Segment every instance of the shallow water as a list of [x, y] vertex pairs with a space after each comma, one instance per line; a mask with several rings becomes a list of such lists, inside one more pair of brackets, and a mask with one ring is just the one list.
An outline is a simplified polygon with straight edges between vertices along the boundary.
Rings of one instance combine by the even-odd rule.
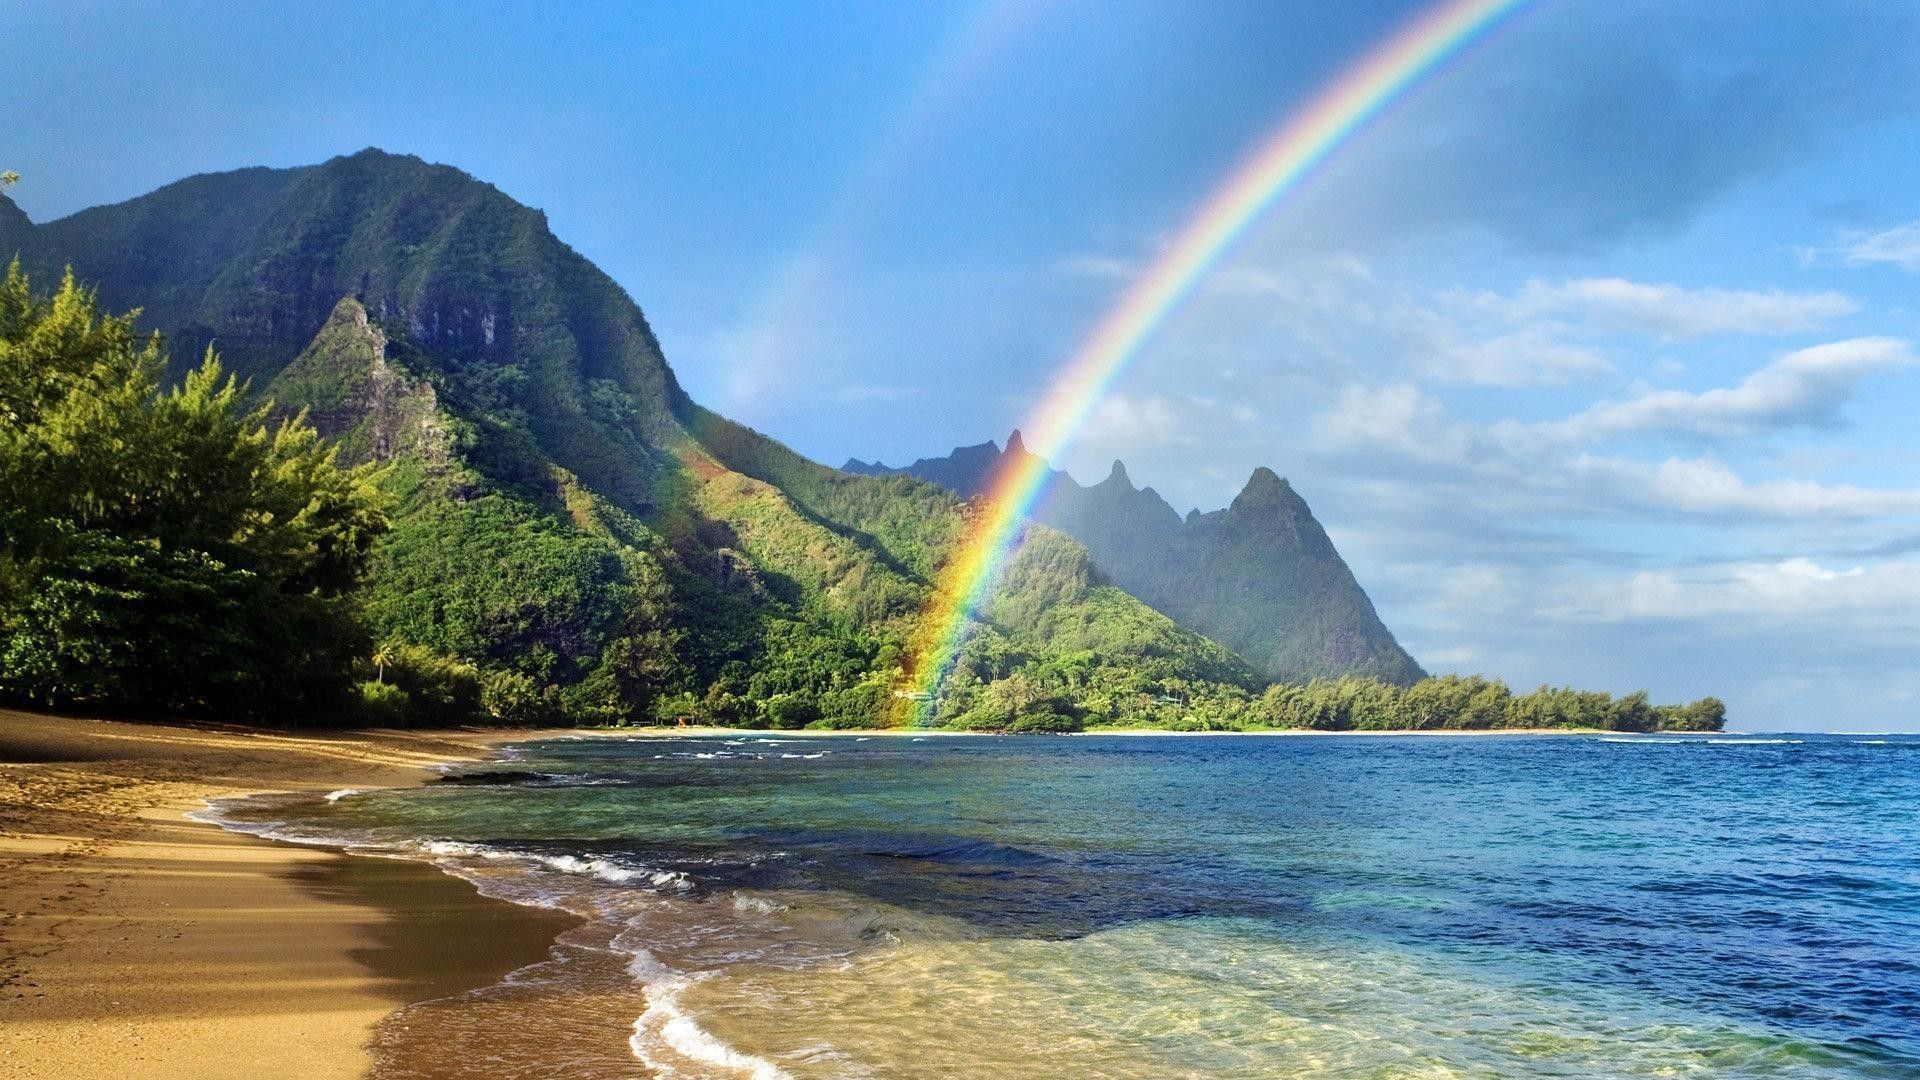
[[224, 806], [223, 815], [262, 831], [430, 859], [505, 898], [566, 908], [592, 921], [557, 944], [553, 958], [482, 991], [408, 1009], [382, 1027], [383, 1075], [435, 1076], [452, 1046], [498, 1075], [629, 1075], [641, 1061], [663, 1075], [1540, 1076], [1914, 1076], [1920, 1065], [1920, 738], [1895, 736], [828, 739], [748, 736], [556, 740], [515, 747], [507, 763], [467, 769], [471, 782], [322, 799], [279, 797]]

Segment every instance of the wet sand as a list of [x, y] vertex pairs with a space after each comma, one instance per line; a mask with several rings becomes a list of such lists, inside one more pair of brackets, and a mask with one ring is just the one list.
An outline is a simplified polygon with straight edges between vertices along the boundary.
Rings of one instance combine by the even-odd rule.
[[422, 864], [341, 855], [327, 850], [260, 840], [184, 819], [208, 798], [258, 791], [392, 786], [417, 782], [434, 762], [483, 757], [491, 746], [527, 732], [389, 732], [300, 735], [80, 720], [0, 710], [0, 1077], [331, 1077], [364, 1075], [373, 1026], [401, 1005], [458, 993], [545, 957], [549, 944], [575, 920], [482, 897], [470, 885]]

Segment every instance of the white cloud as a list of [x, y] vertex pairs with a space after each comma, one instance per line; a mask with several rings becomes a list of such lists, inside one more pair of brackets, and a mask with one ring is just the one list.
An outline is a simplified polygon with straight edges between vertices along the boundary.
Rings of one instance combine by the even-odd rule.
[[1893, 264], [1908, 270], [1920, 270], [1920, 222], [1913, 222], [1876, 232], [1854, 235], [1839, 245], [1838, 254], [1843, 261], [1856, 265], [1879, 264]]
[[1530, 328], [1479, 340], [1452, 340], [1419, 355], [1416, 360], [1425, 372], [1439, 378], [1485, 386], [1520, 387], [1559, 384], [1575, 377], [1605, 374], [1613, 369], [1612, 364], [1596, 350], [1554, 339], [1538, 328]]
[[1077, 441], [1095, 444], [1146, 445], [1191, 444], [1197, 441], [1199, 422], [1204, 414], [1214, 412], [1213, 403], [1196, 399], [1178, 399], [1161, 395], [1139, 397], [1112, 393], [1101, 400], [1076, 436]]
[[1872, 489], [1849, 485], [1825, 485], [1805, 480], [1778, 480], [1749, 483], [1723, 463], [1710, 458], [1670, 458], [1658, 464], [1607, 457], [1582, 455], [1571, 463], [1571, 471], [1603, 505], [1677, 511], [1688, 515], [1786, 518], [1820, 516], [1855, 519], [1920, 513], [1920, 489]]
[[1452, 506], [1465, 513], [1531, 516], [1572, 514], [1646, 520], [1674, 516], [1735, 521], [1817, 519], [1854, 522], [1920, 514], [1920, 488], [1872, 488], [1799, 479], [1748, 480], [1725, 463], [1712, 457], [1671, 457], [1658, 462], [1586, 453], [1568, 456], [1540, 443], [1524, 425], [1477, 426], [1454, 418], [1442, 402], [1408, 383], [1379, 386], [1348, 384], [1310, 427], [1322, 452], [1359, 462], [1376, 483], [1429, 485], [1437, 479], [1446, 481]]
[[1724, 333], [1773, 334], [1796, 332], [1860, 309], [1858, 302], [1839, 292], [1745, 291], [1638, 282], [1614, 277], [1573, 279], [1555, 284], [1534, 280], [1509, 297], [1489, 292], [1452, 296], [1458, 302], [1516, 321], [1576, 317], [1599, 329], [1644, 332], [1674, 339]]
[[1557, 597], [1553, 614], [1611, 621], [1638, 620], [1809, 620], [1873, 616], [1879, 628], [1920, 626], [1920, 561], [1906, 560], [1833, 568], [1804, 557], [1773, 561], [1741, 561], [1681, 570], [1642, 571], [1621, 582], [1589, 582], [1584, 590]]
[[1408, 382], [1376, 386], [1353, 383], [1345, 386], [1330, 407], [1314, 419], [1314, 431], [1324, 443], [1336, 449], [1387, 450], [1417, 461], [1470, 464], [1475, 455], [1476, 441], [1472, 429], [1451, 419], [1442, 403]]
[[1600, 403], [1563, 421], [1527, 428], [1566, 441], [1588, 440], [1634, 433], [1688, 433], [1719, 436], [1739, 435], [1794, 426], [1830, 426], [1837, 421], [1840, 408], [1851, 398], [1860, 380], [1873, 372], [1913, 365], [1915, 359], [1907, 341], [1886, 337], [1864, 337], [1823, 344], [1791, 352], [1749, 376], [1737, 386], [1703, 391], [1657, 390], [1625, 401]]
[[[1447, 492], [1440, 513], [1495, 516], [1504, 521], [1601, 517], [1621, 521], [1664, 521], [1678, 515], [1709, 523], [1778, 521], [1832, 525], [1920, 515], [1920, 488], [1877, 488], [1804, 479], [1751, 480], [1717, 457], [1669, 457], [1657, 460], [1574, 451], [1575, 437], [1651, 427], [1651, 423], [1598, 422], [1587, 413], [1546, 425], [1477, 425], [1453, 416], [1445, 403], [1410, 382], [1347, 382], [1310, 424], [1311, 448], [1323, 467], [1350, 476], [1350, 484], [1383, 484], [1393, 490], [1379, 497], [1403, 506], [1439, 481]], [[1767, 371], [1824, 376], [1881, 361], [1873, 357], [1906, 357], [1905, 349], [1815, 347], [1787, 356]], [[1671, 420], [1665, 398], [1654, 396], [1646, 410]], [[1775, 402], [1758, 389], [1735, 399]], [[1707, 398], [1712, 412], [1722, 390], [1683, 398]], [[1795, 402], [1813, 402], [1815, 394], [1802, 394]], [[1752, 415], [1773, 415], [1753, 404]]]
[[1431, 309], [1401, 296], [1384, 305], [1383, 319], [1416, 369], [1427, 375], [1449, 381], [1510, 388], [1555, 385], [1612, 372], [1616, 365], [1588, 339], [1599, 333], [1628, 331], [1672, 339], [1729, 333], [1774, 334], [1795, 332], [1859, 310], [1859, 303], [1838, 292], [1747, 291], [1641, 283], [1619, 278], [1584, 278], [1555, 283], [1532, 281], [1513, 294], [1452, 292], [1439, 294], [1439, 309]]
[[1313, 422], [1312, 431], [1322, 451], [1355, 459], [1378, 481], [1428, 483], [1437, 478], [1447, 480], [1454, 499], [1474, 499], [1474, 512], [1528, 515], [1577, 513], [1637, 518], [1681, 516], [1706, 519], [1747, 520], [1820, 518], [1853, 521], [1920, 514], [1920, 489], [1874, 488], [1792, 479], [1750, 481], [1715, 457], [1671, 457], [1658, 462], [1586, 453], [1568, 456], [1542, 444], [1527, 426], [1509, 424], [1486, 428], [1453, 418], [1442, 402], [1408, 383], [1381, 385], [1348, 384]]
[[1520, 322], [1467, 301], [1436, 306], [1431, 295], [1417, 295], [1379, 280], [1366, 262], [1351, 257], [1316, 257], [1268, 265], [1232, 264], [1211, 275], [1193, 307], [1178, 320], [1178, 333], [1189, 346], [1198, 342], [1217, 352], [1245, 348], [1246, 341], [1259, 340], [1268, 363], [1280, 361], [1302, 368], [1310, 364], [1320, 371], [1347, 369], [1384, 359], [1420, 376], [1452, 383], [1511, 388], [1557, 385], [1610, 372], [1614, 365], [1600, 350], [1588, 344], [1567, 340], [1566, 326], [1540, 321]]

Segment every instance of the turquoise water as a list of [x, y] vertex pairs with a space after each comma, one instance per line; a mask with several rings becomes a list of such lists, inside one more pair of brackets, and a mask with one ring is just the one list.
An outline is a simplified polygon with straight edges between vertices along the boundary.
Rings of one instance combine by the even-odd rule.
[[383, 1073], [430, 1075], [434, 1046], [480, 1046], [499, 1075], [626, 1075], [642, 1062], [661, 1075], [1540, 1076], [1920, 1076], [1920, 738], [1895, 736], [1551, 737], [812, 738], [753, 736], [572, 740], [530, 743], [451, 782], [333, 799], [265, 799], [222, 809], [252, 829], [431, 859], [507, 898], [568, 908], [588, 921], [543, 964], [491, 989], [401, 1013], [383, 1034]]

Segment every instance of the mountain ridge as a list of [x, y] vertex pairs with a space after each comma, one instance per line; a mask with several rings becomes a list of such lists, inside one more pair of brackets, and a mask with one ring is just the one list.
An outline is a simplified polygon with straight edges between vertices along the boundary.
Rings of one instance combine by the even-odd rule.
[[[1194, 508], [1184, 518], [1151, 487], [1136, 488], [1123, 462], [1116, 459], [1104, 480], [1085, 486], [1063, 471], [1044, 466], [1044, 493], [1034, 506], [1033, 519], [1061, 529], [1087, 546], [1097, 566], [1123, 588], [1174, 619], [1243, 656], [1268, 678], [1292, 681], [1361, 674], [1404, 686], [1426, 676], [1416, 661], [1401, 648], [1304, 500], [1286, 479], [1260, 465], [1227, 507], [1206, 513]], [[876, 476], [896, 472], [920, 477], [969, 498], [979, 496], [1011, 459], [1033, 458], [1016, 429], [1003, 449], [995, 441], [960, 447], [944, 458], [923, 458], [899, 470], [851, 458], [843, 468]]]

